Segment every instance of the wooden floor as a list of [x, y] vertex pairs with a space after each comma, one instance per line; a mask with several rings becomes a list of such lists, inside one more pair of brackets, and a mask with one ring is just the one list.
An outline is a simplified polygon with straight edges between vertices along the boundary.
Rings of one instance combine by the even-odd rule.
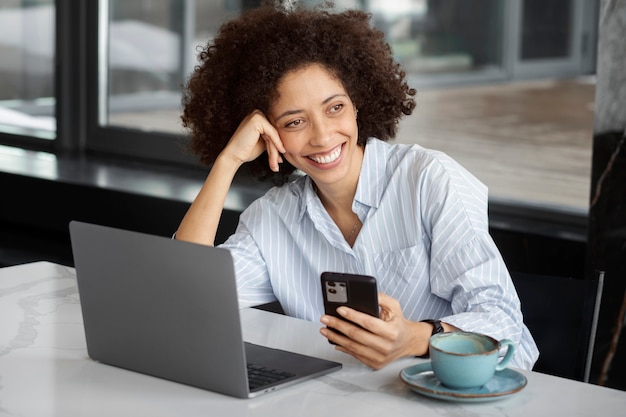
[[[417, 97], [417, 107], [413, 114], [401, 121], [396, 142], [414, 143], [448, 153], [489, 186], [491, 199], [521, 201], [526, 203], [553, 206], [586, 213], [588, 208], [592, 148], [594, 84], [589, 78], [562, 81], [536, 81], [419, 91]], [[181, 133], [179, 111], [164, 110], [159, 112], [111, 114], [110, 124], [153, 130]]]
[[416, 111], [401, 123], [396, 141], [404, 143], [414, 143], [446, 152], [489, 186], [490, 196], [503, 200], [513, 200], [572, 209], [587, 212], [590, 182], [593, 130], [593, 106], [595, 86], [589, 79], [560, 81], [537, 81], [475, 87], [423, 91], [418, 93]]

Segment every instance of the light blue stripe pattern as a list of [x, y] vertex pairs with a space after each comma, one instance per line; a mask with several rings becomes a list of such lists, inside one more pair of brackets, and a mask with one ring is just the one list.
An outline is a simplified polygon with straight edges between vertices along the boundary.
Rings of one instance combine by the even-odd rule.
[[242, 213], [237, 230], [222, 246], [231, 250], [235, 263], [241, 306], [257, 305], [278, 299], [288, 315], [317, 322], [323, 314], [320, 275], [325, 271], [367, 274], [376, 277], [380, 291], [398, 300], [406, 317], [414, 321], [437, 318], [464, 330], [485, 333], [499, 340], [507, 338], [517, 343], [517, 352], [510, 366], [529, 370], [539, 356], [536, 346], [522, 319], [519, 301], [505, 264], [488, 231], [487, 204], [487, 189], [483, 184], [447, 155], [415, 145], [390, 144], [371, 138], [366, 145], [364, 159], [353, 208], [364, 224], [353, 246], [349, 246], [338, 228], [323, 207], [308, 176], [272, 189]]

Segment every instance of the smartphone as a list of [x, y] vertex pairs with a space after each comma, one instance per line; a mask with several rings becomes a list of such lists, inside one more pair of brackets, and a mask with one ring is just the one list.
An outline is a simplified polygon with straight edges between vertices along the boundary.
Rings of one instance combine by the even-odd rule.
[[332, 272], [325, 272], [321, 274], [321, 281], [325, 313], [343, 319], [336, 311], [337, 308], [344, 305], [354, 309], [371, 315], [375, 317], [379, 317], [378, 293], [376, 280], [373, 276], [355, 274]]

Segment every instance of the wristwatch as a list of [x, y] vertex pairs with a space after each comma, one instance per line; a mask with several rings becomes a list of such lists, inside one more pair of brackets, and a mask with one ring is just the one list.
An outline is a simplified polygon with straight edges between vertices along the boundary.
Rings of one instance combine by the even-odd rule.
[[425, 320], [420, 320], [423, 322], [428, 323], [433, 325], [433, 329], [432, 334], [433, 335], [444, 332], [444, 329], [442, 325], [440, 320], [427, 319]]

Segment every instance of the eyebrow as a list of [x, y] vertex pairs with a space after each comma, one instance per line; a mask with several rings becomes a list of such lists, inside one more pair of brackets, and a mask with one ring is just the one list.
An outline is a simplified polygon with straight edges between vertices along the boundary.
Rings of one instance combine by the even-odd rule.
[[[305, 110], [299, 109], [295, 109], [293, 110], [289, 110], [282, 113], [275, 119], [275, 122], [277, 122], [281, 119], [285, 117], [300, 113], [304, 111]], [[347, 94], [339, 93], [337, 94], [332, 95], [326, 99], [322, 102], [322, 106], [337, 98], [338, 97], [348, 97]]]

